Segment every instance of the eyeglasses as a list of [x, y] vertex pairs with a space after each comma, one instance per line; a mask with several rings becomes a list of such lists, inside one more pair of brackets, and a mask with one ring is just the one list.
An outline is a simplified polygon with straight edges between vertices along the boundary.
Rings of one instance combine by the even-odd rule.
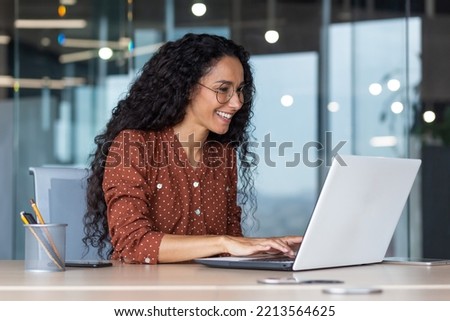
[[244, 85], [235, 90], [233, 86], [230, 85], [225, 83], [221, 85], [216, 89], [211, 88], [200, 83], [197, 83], [203, 87], [208, 89], [216, 93], [216, 97], [217, 101], [221, 104], [224, 104], [230, 101], [234, 94], [235, 93], [237, 94], [239, 101], [243, 104], [251, 100], [252, 94], [251, 96], [251, 91], [247, 90], [247, 87]]

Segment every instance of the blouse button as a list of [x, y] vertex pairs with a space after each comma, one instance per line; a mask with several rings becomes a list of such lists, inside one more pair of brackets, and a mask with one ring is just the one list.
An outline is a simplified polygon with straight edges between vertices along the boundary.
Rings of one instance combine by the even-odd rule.
[[150, 258], [146, 257], [148, 258], [145, 258], [144, 262], [148, 264], [151, 262]]
[[193, 185], [195, 188], [199, 186], [199, 182], [194, 182]]
[[197, 209], [193, 212], [197, 215], [200, 215], [201, 213], [200, 209]]
[[164, 186], [160, 183], [158, 183], [156, 187], [158, 188], [156, 189], [160, 189]]

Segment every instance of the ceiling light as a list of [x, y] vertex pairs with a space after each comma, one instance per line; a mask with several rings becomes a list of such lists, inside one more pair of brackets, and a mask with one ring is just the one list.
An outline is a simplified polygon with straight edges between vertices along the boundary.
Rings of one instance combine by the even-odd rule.
[[340, 106], [338, 102], [332, 101], [328, 103], [327, 107], [330, 112], [338, 112], [340, 108]]
[[86, 28], [87, 24], [86, 20], [82, 19], [16, 19], [15, 22], [15, 27], [19, 29], [81, 29]]
[[404, 107], [402, 103], [397, 101], [391, 104], [391, 111], [396, 114], [400, 114], [403, 111]]
[[81, 39], [69, 38], [65, 38], [64, 43], [61, 45], [65, 47], [78, 48], [84, 48], [99, 49], [106, 46], [112, 49], [120, 50], [123, 49], [127, 49], [131, 40], [128, 38], [120, 38], [119, 41], [104, 41], [92, 39]]
[[279, 39], [279, 33], [275, 30], [268, 30], [265, 34], [265, 39], [267, 42], [272, 44], [277, 42]]
[[98, 56], [103, 60], [109, 60], [113, 55], [113, 50], [111, 48], [107, 47], [103, 47], [98, 50]]
[[382, 91], [382, 87], [381, 84], [377, 83], [373, 83], [369, 85], [369, 92], [374, 96], [380, 95]]
[[279, 39], [279, 34], [277, 30], [276, 29], [276, 0], [267, 0], [267, 30], [265, 34], [265, 39], [268, 43], [272, 44], [276, 43]]
[[401, 85], [399, 80], [397, 79], [391, 79], [387, 82], [387, 86], [389, 90], [394, 92], [399, 90]]
[[281, 97], [280, 101], [282, 105], [282, 106], [287, 107], [291, 107], [293, 104], [294, 103], [294, 99], [292, 95], [290, 95], [286, 94]]
[[432, 111], [427, 111], [423, 113], [423, 119], [426, 123], [430, 123], [434, 122], [436, 118], [436, 114]]
[[88, 51], [83, 51], [79, 52], [71, 53], [60, 55], [59, 60], [59, 62], [63, 64], [67, 63], [71, 63], [75, 62], [88, 60], [93, 58], [98, 57], [98, 55], [97, 51], [93, 50], [86, 50]]
[[196, 16], [202, 16], [206, 13], [207, 9], [206, 5], [203, 3], [194, 3], [191, 8], [192, 13]]
[[39, 79], [29, 78], [14, 78], [10, 76], [0, 76], [0, 87], [13, 88], [20, 88], [37, 89], [46, 88], [59, 90], [63, 89], [67, 87], [72, 87], [82, 85], [86, 83], [86, 80], [83, 78], [74, 77], [70, 77], [59, 79], [55, 79], [43, 78]]

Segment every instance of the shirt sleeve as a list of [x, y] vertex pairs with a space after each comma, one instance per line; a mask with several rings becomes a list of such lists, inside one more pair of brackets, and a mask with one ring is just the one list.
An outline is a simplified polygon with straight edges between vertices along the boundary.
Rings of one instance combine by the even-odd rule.
[[107, 209], [109, 231], [114, 250], [112, 258], [121, 260], [128, 263], [139, 263], [156, 264], [158, 261], [159, 247], [164, 233], [155, 230], [155, 225], [149, 214], [149, 198], [150, 188], [147, 183], [146, 154], [146, 146], [144, 137], [138, 132], [125, 130], [121, 132], [116, 138], [109, 149], [104, 171], [103, 188]]
[[236, 152], [233, 148], [228, 148], [229, 158], [230, 156], [232, 161], [230, 169], [230, 181], [228, 187], [229, 191], [228, 198], [228, 215], [227, 230], [227, 234], [233, 236], [243, 236], [241, 225], [241, 214], [242, 210], [237, 201], [238, 180], [237, 169], [237, 161]]

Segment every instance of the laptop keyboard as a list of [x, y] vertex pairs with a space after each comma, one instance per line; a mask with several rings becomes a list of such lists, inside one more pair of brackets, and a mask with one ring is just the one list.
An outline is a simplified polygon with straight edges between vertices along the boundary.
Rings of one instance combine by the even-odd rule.
[[261, 258], [251, 259], [252, 261], [256, 261], [273, 262], [294, 262], [294, 259], [290, 257], [265, 257]]

